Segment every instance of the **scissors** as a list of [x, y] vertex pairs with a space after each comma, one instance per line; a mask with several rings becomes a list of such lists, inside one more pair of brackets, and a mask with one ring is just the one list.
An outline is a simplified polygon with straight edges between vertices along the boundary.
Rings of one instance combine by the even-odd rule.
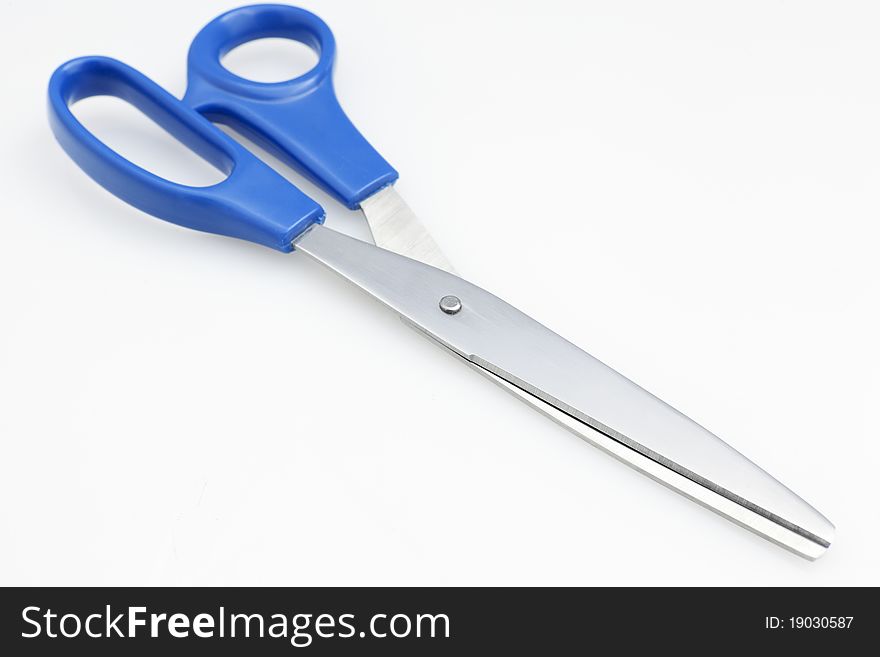
[[[332, 78], [336, 42], [328, 26], [314, 14], [296, 7], [266, 4], [233, 9], [210, 22], [196, 35], [188, 54], [188, 87], [181, 101], [131, 67], [108, 57], [82, 57], [63, 64], [52, 75], [48, 90], [50, 126], [63, 149], [95, 181], [126, 202], [154, 216], [193, 229], [247, 240], [284, 252], [295, 251], [326, 266], [390, 308], [430, 341], [582, 438], [661, 483], [750, 530], [810, 560], [821, 556], [831, 543], [835, 526], [805, 501], [709, 431], [511, 305], [457, 275], [432, 238], [394, 188], [398, 173], [353, 126], [336, 99]], [[131, 103], [189, 148], [228, 175], [221, 183], [206, 187], [192, 187], [165, 180], [129, 162], [92, 135], [71, 113], [70, 104], [92, 95], [113, 95]], [[222, 66], [221, 57], [244, 42], [267, 37], [290, 38], [310, 46], [319, 56], [316, 66], [299, 77], [279, 83], [261, 83], [238, 77]], [[376, 245], [343, 235], [323, 226], [324, 209], [212, 123], [224, 123], [290, 165], [351, 210], [361, 209]]]

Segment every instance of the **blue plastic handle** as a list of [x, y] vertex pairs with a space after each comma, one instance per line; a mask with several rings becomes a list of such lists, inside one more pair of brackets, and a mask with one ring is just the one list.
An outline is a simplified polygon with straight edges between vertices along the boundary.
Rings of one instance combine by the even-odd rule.
[[[54, 71], [49, 84], [48, 102], [51, 128], [64, 150], [93, 179], [120, 198], [150, 214], [189, 228], [248, 240], [286, 252], [292, 250], [291, 241], [312, 224], [323, 222], [324, 213], [321, 207], [248, 151], [215, 127], [210, 121], [132, 68], [116, 60], [104, 57], [86, 57], [69, 61]], [[191, 187], [166, 180], [132, 163], [105, 145], [87, 130], [70, 111], [69, 104], [94, 95], [112, 95], [128, 101], [183, 143], [227, 175], [224, 181], [210, 187]]]
[[[352, 209], [377, 190], [394, 182], [399, 175], [372, 147], [347, 118], [334, 93], [332, 71], [335, 55], [335, 40], [329, 28], [320, 18], [305, 10], [291, 6], [266, 4], [243, 7], [229, 11], [207, 24], [194, 39], [188, 55], [188, 88], [183, 101], [215, 122], [226, 124], [274, 154]], [[261, 83], [238, 77], [222, 66], [220, 59], [233, 48], [248, 41], [265, 37], [287, 38], [302, 42], [318, 54], [319, 60], [316, 66], [302, 76], [281, 83]]]

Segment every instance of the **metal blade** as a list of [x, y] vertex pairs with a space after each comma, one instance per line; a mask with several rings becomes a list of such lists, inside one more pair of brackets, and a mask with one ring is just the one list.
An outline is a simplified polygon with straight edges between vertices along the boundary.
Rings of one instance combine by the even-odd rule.
[[455, 274], [451, 264], [442, 253], [433, 239], [393, 186], [389, 185], [359, 203], [370, 228], [375, 244], [380, 247]]
[[834, 526], [807, 503], [716, 436], [604, 364], [497, 297], [452, 274], [316, 225], [295, 241], [295, 248], [323, 263], [399, 313], [404, 320], [536, 408], [645, 473], [749, 529], [811, 560], [821, 555], [833, 539]]

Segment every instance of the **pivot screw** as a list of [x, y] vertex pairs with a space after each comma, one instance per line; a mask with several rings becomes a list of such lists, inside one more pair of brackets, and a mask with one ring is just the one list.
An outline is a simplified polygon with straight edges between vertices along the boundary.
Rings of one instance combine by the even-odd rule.
[[462, 308], [461, 300], [457, 297], [452, 295], [448, 295], [441, 298], [439, 304], [440, 309], [445, 313], [451, 315], [457, 314]]

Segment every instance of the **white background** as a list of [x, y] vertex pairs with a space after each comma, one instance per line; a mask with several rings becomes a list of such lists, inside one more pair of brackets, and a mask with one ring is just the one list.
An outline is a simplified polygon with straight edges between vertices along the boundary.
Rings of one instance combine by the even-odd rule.
[[[510, 301], [718, 433], [825, 513], [838, 526], [837, 540], [823, 559], [809, 563], [723, 520], [591, 448], [427, 343], [383, 308], [304, 258], [174, 227], [124, 205], [84, 176], [54, 142], [45, 119], [45, 84], [56, 65], [83, 54], [115, 55], [182, 96], [187, 46], [202, 25], [236, 2], [28, 2], [4, 2], [0, 268], [0, 584], [405, 584], [731, 584], [880, 584], [878, 503], [880, 355], [877, 344], [880, 219], [880, 13], [871, 2], [305, 2], [331, 25], [339, 44], [336, 89], [352, 120], [402, 175], [398, 187], [463, 275]], [[84, 121], [136, 160], [184, 182], [212, 175], [99, 99], [76, 109]], [[328, 212], [328, 225], [364, 238], [362, 219], [303, 183]], [[259, 52], [238, 65], [260, 73]]]

